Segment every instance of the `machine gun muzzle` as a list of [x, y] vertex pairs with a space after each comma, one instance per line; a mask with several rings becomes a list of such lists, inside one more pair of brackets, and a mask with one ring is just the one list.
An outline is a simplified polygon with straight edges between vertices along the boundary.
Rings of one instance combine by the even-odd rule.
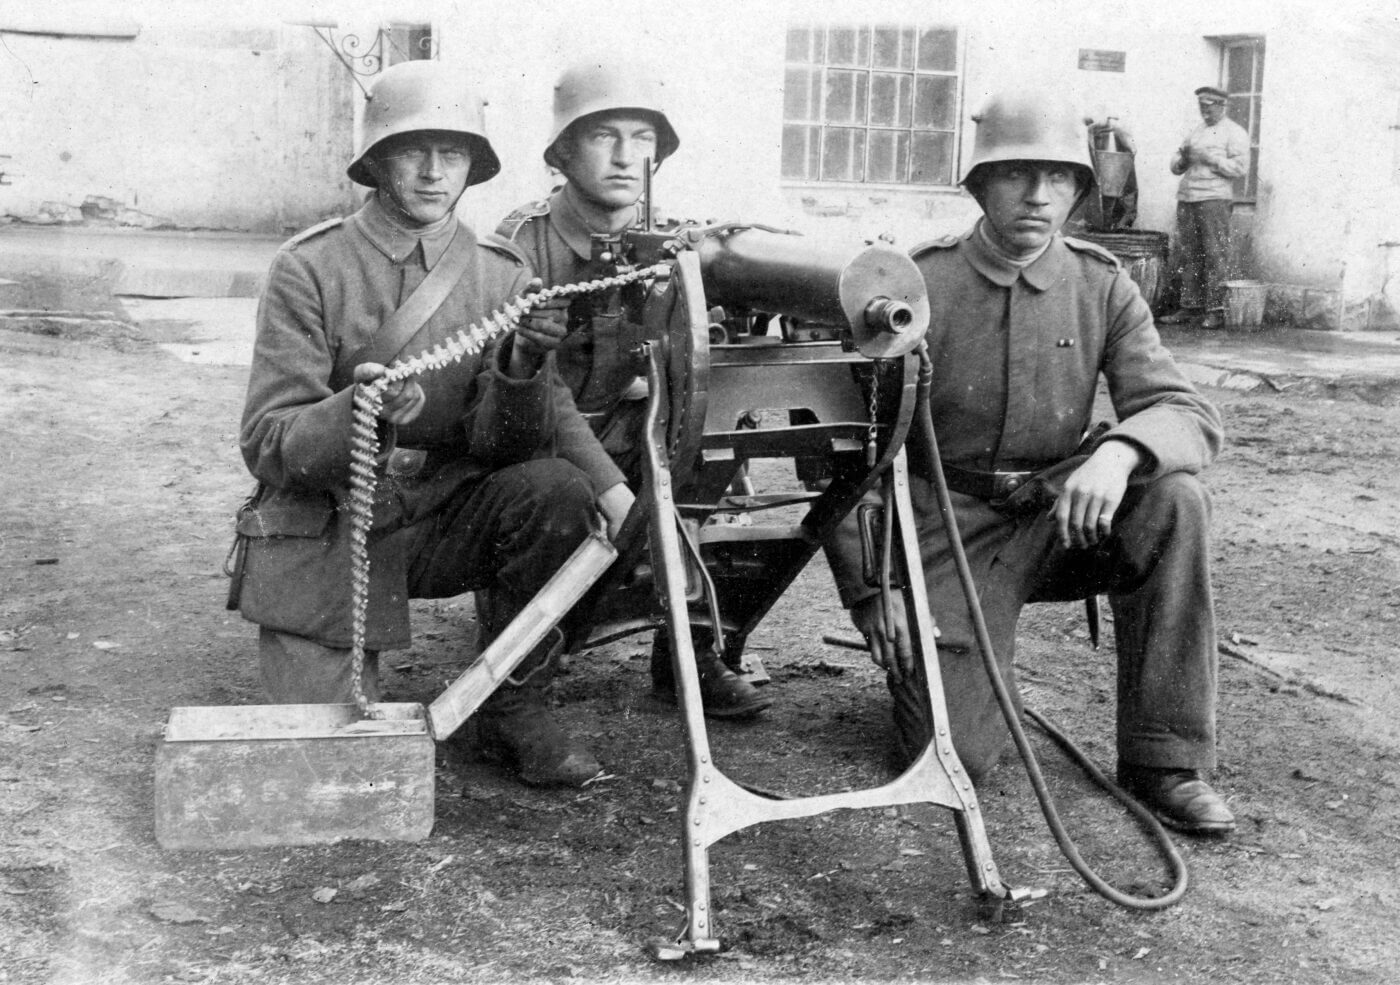
[[752, 227], [722, 228], [706, 232], [696, 243], [707, 304], [756, 310], [849, 331], [851, 343], [867, 358], [895, 358], [911, 352], [927, 332], [930, 308], [925, 283], [913, 261], [905, 254], [890, 247], [873, 245], [855, 249], [836, 247], [793, 234]]

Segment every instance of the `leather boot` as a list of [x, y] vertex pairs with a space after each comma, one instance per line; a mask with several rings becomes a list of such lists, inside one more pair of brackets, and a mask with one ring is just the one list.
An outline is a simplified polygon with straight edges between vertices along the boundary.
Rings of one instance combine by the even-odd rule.
[[601, 765], [582, 742], [571, 737], [554, 718], [548, 706], [547, 688], [553, 677], [564, 642], [563, 634], [556, 627], [483, 705], [476, 716], [479, 740], [483, 752], [499, 759], [518, 772], [522, 781], [529, 785], [578, 787], [601, 772]]
[[1236, 822], [1223, 797], [1210, 786], [1196, 770], [1184, 768], [1152, 768], [1120, 763], [1118, 769], [1118, 783], [1141, 802], [1165, 825], [1188, 835], [1225, 838], [1235, 830]]
[[[708, 631], [697, 631], [692, 636], [704, 715], [716, 719], [740, 719], [754, 717], [771, 707], [774, 701], [728, 667], [714, 651]], [[667, 631], [656, 632], [651, 659], [653, 694], [657, 699], [673, 705], [678, 703], [677, 690]]]

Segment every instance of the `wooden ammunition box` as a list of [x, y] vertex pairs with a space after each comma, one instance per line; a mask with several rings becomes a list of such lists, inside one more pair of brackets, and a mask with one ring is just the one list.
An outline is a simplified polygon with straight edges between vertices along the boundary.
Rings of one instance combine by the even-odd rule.
[[158, 843], [165, 849], [219, 849], [332, 843], [346, 839], [417, 841], [428, 837], [434, 821], [434, 743], [428, 731], [424, 708], [417, 704], [374, 704], [370, 707], [383, 717], [364, 719], [354, 705], [285, 705], [173, 707], [155, 756], [155, 830]]

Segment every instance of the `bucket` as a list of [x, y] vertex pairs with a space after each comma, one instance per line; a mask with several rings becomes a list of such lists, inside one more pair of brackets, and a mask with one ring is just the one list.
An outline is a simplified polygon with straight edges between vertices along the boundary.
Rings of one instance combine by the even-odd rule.
[[1105, 233], [1089, 231], [1077, 233], [1076, 237], [1099, 245], [1117, 257], [1136, 284], [1150, 308], [1156, 311], [1166, 284], [1166, 267], [1169, 248], [1169, 237], [1166, 233], [1146, 230]]
[[1234, 280], [1224, 282], [1225, 298], [1225, 321], [1227, 326], [1251, 330], [1256, 330], [1262, 326], [1268, 289], [1266, 284], [1250, 280]]
[[1122, 197], [1128, 179], [1133, 170], [1134, 154], [1122, 151], [1096, 150], [1092, 151], [1093, 161], [1100, 194], [1107, 197]]

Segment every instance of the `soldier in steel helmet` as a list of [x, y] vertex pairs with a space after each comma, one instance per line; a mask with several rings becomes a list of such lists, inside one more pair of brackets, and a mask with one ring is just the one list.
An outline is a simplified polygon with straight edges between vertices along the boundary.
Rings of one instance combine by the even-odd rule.
[[[564, 176], [565, 182], [547, 199], [521, 207], [504, 219], [496, 232], [520, 247], [547, 286], [589, 280], [607, 273], [607, 265], [593, 255], [592, 237], [596, 234], [614, 235], [645, 223], [642, 198], [649, 166], [655, 170], [679, 147], [679, 138], [664, 110], [660, 81], [631, 65], [584, 63], [565, 69], [554, 87], [552, 131], [543, 155], [547, 165]], [[564, 326], [557, 364], [576, 402], [635, 489], [640, 484], [641, 435], [646, 393], [640, 357], [625, 323], [626, 309], [601, 307], [597, 298], [581, 297], [569, 303], [534, 313], [530, 323], [553, 321]], [[718, 718], [749, 718], [769, 708], [773, 699], [734, 672], [713, 649], [709, 632], [696, 628], [695, 647], [705, 714]], [[662, 701], [675, 702], [675, 681], [665, 632], [657, 634], [652, 657], [653, 690]], [[620, 489], [616, 508], [624, 515], [632, 502], [632, 492]]]
[[[414, 61], [386, 69], [370, 92], [362, 139], [346, 173], [373, 192], [357, 213], [308, 229], [285, 244], [274, 259], [258, 312], [256, 343], [240, 438], [244, 460], [260, 484], [255, 499], [241, 511], [237, 529], [247, 540], [240, 604], [243, 615], [260, 626], [261, 675], [271, 700], [281, 703], [346, 702], [353, 694], [348, 490], [354, 388], [382, 376], [388, 363], [428, 350], [485, 317], [531, 285], [530, 269], [518, 249], [494, 237], [479, 239], [453, 212], [465, 189], [494, 177], [500, 165], [483, 128], [481, 102], [438, 62]], [[380, 471], [369, 549], [371, 563], [363, 694], [378, 700], [377, 653], [410, 643], [408, 598], [440, 598], [489, 587], [493, 605], [479, 616], [488, 639], [500, 632], [596, 525], [597, 502], [623, 481], [552, 372], [553, 326], [542, 321], [444, 369], [389, 386], [380, 416], [381, 447], [393, 451]], [[534, 785], [580, 785], [601, 769], [594, 755], [555, 721], [544, 699], [560, 643], [556, 632], [533, 651], [476, 715], [480, 740]]]
[[[984, 213], [971, 230], [917, 246], [911, 253], [927, 281], [932, 309], [927, 340], [932, 363], [931, 414], [954, 507], [1001, 672], [1012, 682], [1016, 622], [1026, 602], [1079, 599], [1105, 592], [1113, 609], [1118, 663], [1117, 747], [1119, 780], [1170, 825], [1194, 835], [1226, 835], [1235, 825], [1230, 810], [1201, 774], [1215, 766], [1216, 647], [1209, 569], [1208, 498], [1196, 474], [1212, 460], [1222, 441], [1221, 417], [1177, 369], [1158, 337], [1147, 303], [1113, 256], [1095, 245], [1061, 235], [1065, 219], [1094, 185], [1083, 116], [1045, 93], [1007, 93], [992, 98], [978, 116], [973, 158], [963, 182]], [[910, 441], [911, 482], [931, 610], [939, 623], [938, 653], [955, 749], [974, 782], [985, 776], [1005, 743], [1006, 728], [983, 666], [931, 483], [931, 442]], [[898, 597], [888, 624], [880, 598], [860, 576], [859, 534], [848, 530], [828, 551], [842, 596], [878, 664], [886, 668], [894, 704], [898, 751], [906, 765], [923, 750], [932, 731], [927, 696]], [[1099, 376], [1106, 380], [1118, 422], [1090, 428]]]

